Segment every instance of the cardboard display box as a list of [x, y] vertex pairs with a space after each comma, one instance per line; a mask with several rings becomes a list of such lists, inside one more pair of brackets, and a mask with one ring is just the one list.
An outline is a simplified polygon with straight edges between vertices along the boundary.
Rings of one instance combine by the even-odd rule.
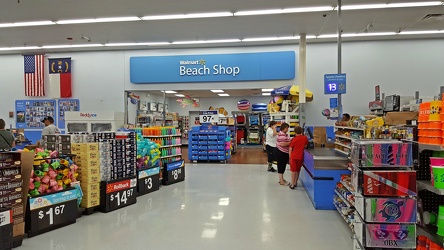
[[418, 112], [388, 112], [385, 117], [385, 124], [388, 125], [406, 125], [406, 121], [409, 120], [417, 120], [418, 118]]

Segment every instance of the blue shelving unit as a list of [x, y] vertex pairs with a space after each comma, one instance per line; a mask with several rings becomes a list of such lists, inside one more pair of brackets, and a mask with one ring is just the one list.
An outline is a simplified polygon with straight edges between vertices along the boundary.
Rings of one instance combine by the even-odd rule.
[[200, 126], [194, 126], [189, 132], [189, 150], [188, 157], [190, 161], [221, 161], [226, 162], [231, 156], [231, 151], [228, 145], [231, 140], [231, 131], [225, 126], [202, 125]]

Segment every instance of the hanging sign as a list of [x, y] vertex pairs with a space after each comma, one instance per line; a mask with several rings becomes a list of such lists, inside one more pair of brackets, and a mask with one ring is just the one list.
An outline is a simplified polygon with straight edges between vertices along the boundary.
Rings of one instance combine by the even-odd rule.
[[324, 94], [345, 94], [346, 92], [346, 74], [325, 74], [324, 77]]

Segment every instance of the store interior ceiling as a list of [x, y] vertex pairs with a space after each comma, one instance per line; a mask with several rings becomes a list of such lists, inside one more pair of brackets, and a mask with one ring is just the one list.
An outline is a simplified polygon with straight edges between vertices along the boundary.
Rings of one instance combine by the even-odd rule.
[[[320, 42], [334, 42], [337, 38], [337, 0], [170, 0], [166, 1], [154, 0], [37, 0], [1, 0], [0, 5], [0, 54], [19, 54], [37, 52], [43, 53], [73, 51], [149, 49], [241, 46], [279, 44], [297, 44], [299, 34], [307, 33], [307, 43]], [[424, 38], [444, 38], [444, 6], [442, 1], [398, 0], [383, 1], [379, 0], [342, 0], [342, 33], [345, 41], [378, 40]], [[415, 5], [415, 7], [404, 7], [407, 5]]]

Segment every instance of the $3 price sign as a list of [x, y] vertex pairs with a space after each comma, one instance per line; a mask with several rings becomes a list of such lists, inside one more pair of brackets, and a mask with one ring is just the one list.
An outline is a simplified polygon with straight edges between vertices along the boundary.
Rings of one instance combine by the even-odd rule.
[[159, 190], [160, 184], [160, 176], [159, 174], [155, 174], [138, 180], [138, 194], [139, 196], [142, 195], [155, 191]]

